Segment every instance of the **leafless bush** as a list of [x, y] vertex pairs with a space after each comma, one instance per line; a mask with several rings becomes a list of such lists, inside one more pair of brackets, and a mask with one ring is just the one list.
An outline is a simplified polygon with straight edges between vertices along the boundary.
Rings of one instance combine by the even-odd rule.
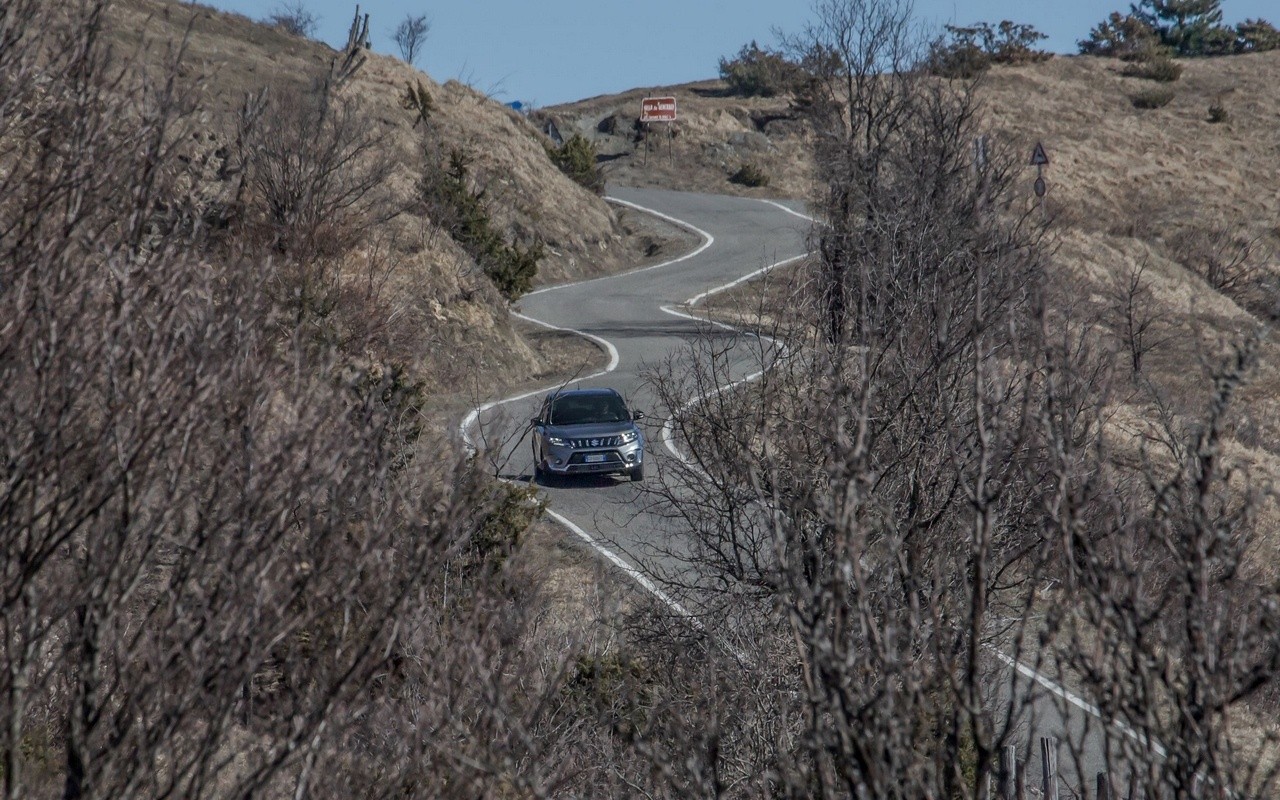
[[[503, 564], [475, 555], [491, 524], [518, 526], [528, 521], [499, 515], [505, 495], [437, 443], [431, 461], [408, 458], [395, 374], [353, 370], [339, 351], [317, 343], [260, 288], [280, 263], [249, 242], [212, 248], [201, 227], [160, 224], [171, 209], [194, 206], [176, 148], [192, 105], [171, 81], [149, 82], [114, 60], [101, 40], [104, 2], [78, 8], [66, 19], [48, 4], [19, 2], [0, 13], [0, 255], [0, 569], [0, 750], [5, 794], [80, 797], [368, 796], [394, 787], [441, 786], [440, 797], [494, 794], [500, 788], [554, 785], [565, 762], [551, 753], [575, 728], [538, 733], [574, 648], [511, 650], [538, 620], [535, 599]], [[307, 220], [315, 192], [289, 211]], [[348, 199], [361, 191], [334, 177]], [[46, 51], [45, 35], [64, 46]]]
[[319, 18], [307, 8], [303, 0], [293, 0], [278, 5], [266, 19], [267, 24], [271, 25], [291, 35], [306, 38], [313, 38], [319, 23]]
[[414, 15], [410, 13], [398, 24], [393, 33], [393, 38], [404, 61], [409, 64], [415, 64], [430, 30], [430, 25], [425, 15]]
[[1141, 375], [1145, 356], [1164, 342], [1159, 330], [1165, 322], [1156, 305], [1149, 285], [1143, 278], [1147, 265], [1145, 261], [1139, 264], [1128, 266], [1117, 275], [1111, 294], [1113, 305], [1113, 320], [1123, 347], [1127, 351], [1133, 376]]
[[[1224, 450], [1223, 430], [1232, 401], [1253, 367], [1257, 342], [1246, 341], [1231, 347], [1222, 361], [1212, 365], [1213, 390], [1200, 419], [1193, 423], [1161, 413], [1153, 425], [1139, 473], [1117, 485], [1116, 474], [1079, 484], [1068, 515], [1057, 519], [1051, 529], [1070, 548], [1069, 572], [1045, 622], [1061, 643], [1054, 651], [1101, 706], [1105, 718], [1118, 720], [1136, 735], [1114, 737], [1140, 775], [1143, 796], [1195, 796], [1211, 787], [1222, 796], [1264, 796], [1275, 792], [1277, 742], [1232, 727], [1233, 709], [1275, 692], [1280, 650], [1274, 636], [1278, 601], [1275, 582], [1259, 571], [1258, 487], [1230, 461]], [[1108, 509], [1105, 517], [1084, 519], [1091, 509]]]
[[391, 162], [383, 150], [384, 142], [373, 121], [353, 98], [328, 96], [319, 89], [310, 93], [269, 93], [260, 113], [240, 135], [246, 143], [251, 208], [262, 227], [261, 237], [276, 250], [304, 261], [344, 253], [364, 235], [364, 222], [380, 198], [377, 192], [391, 171]]
[[1262, 267], [1258, 251], [1259, 238], [1248, 236], [1220, 225], [1186, 227], [1179, 230], [1171, 237], [1170, 246], [1178, 260], [1186, 265], [1216, 290], [1234, 297], [1248, 290], [1258, 279]]
[[[1280, 657], [1274, 638], [1275, 587], [1262, 578], [1256, 492], [1224, 457], [1220, 420], [1249, 371], [1250, 347], [1205, 355], [1212, 398], [1199, 416], [1180, 417], [1165, 404], [1132, 442], [1151, 442], [1139, 456], [1111, 425], [1112, 352], [1096, 342], [1102, 319], [1050, 301], [1071, 288], [1052, 285], [1042, 233], [1006, 197], [1014, 159], [997, 149], [983, 165], [968, 160], [979, 114], [971, 94], [920, 78], [905, 6], [854, 0], [819, 4], [807, 45], [837, 50], [831, 94], [812, 108], [824, 194], [813, 262], [787, 296], [785, 320], [759, 339], [711, 331], [689, 354], [655, 370], [652, 381], [667, 407], [683, 410], [672, 423], [688, 459], [668, 468], [655, 498], [693, 539], [669, 553], [693, 566], [666, 579], [742, 657], [715, 669], [728, 682], [771, 687], [771, 706], [749, 691], [734, 695], [714, 681], [695, 684], [724, 705], [699, 717], [719, 734], [750, 738], [768, 729], [787, 749], [765, 758], [774, 795], [836, 797], [985, 797], [1000, 747], [1024, 743], [1029, 732], [1071, 720], [1065, 745], [1081, 785], [1088, 765], [1139, 776], [1145, 796], [1190, 795], [1197, 781], [1258, 797], [1273, 790], [1275, 773], [1241, 753], [1229, 723], [1232, 710], [1276, 686]], [[1153, 343], [1154, 320], [1141, 308], [1145, 287], [1138, 269], [1118, 289], [1134, 370]], [[1059, 696], [1039, 700], [1006, 660], [1014, 657], [1060, 679], [1102, 707], [1102, 722]], [[729, 389], [751, 350], [764, 371], [756, 383]], [[713, 779], [745, 761], [721, 761]], [[756, 703], [753, 719], [734, 703]], [[717, 764], [698, 754], [685, 763]]]

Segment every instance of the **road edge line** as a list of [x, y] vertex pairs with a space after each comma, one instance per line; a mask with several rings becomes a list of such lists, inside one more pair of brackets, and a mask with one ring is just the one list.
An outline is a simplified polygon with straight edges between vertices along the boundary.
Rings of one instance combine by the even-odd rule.
[[[678, 615], [686, 619], [700, 631], [706, 631], [703, 623], [678, 601], [671, 597], [618, 554], [567, 518], [550, 508], [545, 508], [547, 515], [577, 536], [646, 591]], [[616, 203], [663, 219], [695, 233], [703, 238], [702, 245], [679, 257], [665, 262], [607, 276], [603, 276], [541, 289], [531, 295], [622, 276], [645, 272], [678, 264], [703, 252], [716, 241], [713, 235], [687, 222], [629, 201], [606, 197], [606, 201]], [[459, 426], [464, 446], [473, 456], [478, 450], [470, 434], [470, 429], [486, 411], [509, 402], [514, 402], [549, 390], [561, 384], [552, 384], [478, 405], [469, 412]], [[620, 362], [617, 348], [605, 338], [573, 329], [557, 326], [513, 310], [508, 310], [512, 315], [549, 329], [573, 333], [584, 337], [603, 347], [611, 357], [607, 368], [576, 380], [588, 380], [605, 375], [615, 370]], [[506, 483], [516, 484], [521, 482], [512, 479], [498, 478]]]

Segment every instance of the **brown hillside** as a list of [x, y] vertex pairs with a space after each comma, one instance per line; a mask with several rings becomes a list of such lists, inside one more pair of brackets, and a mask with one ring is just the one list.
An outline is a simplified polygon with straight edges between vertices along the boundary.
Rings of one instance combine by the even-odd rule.
[[[384, 191], [384, 202], [397, 213], [371, 231], [369, 247], [393, 263], [380, 306], [368, 312], [379, 316], [387, 339], [371, 358], [411, 364], [425, 380], [428, 394], [450, 393], [462, 400], [512, 380], [527, 380], [552, 369], [511, 326], [504, 302], [471, 260], [413, 199], [425, 160], [420, 129], [399, 102], [408, 84], [422, 81], [434, 98], [433, 133], [444, 147], [462, 146], [473, 159], [469, 174], [477, 188], [483, 188], [490, 214], [509, 241], [544, 241], [547, 250], [534, 283], [550, 283], [596, 275], [624, 266], [662, 249], [650, 222], [614, 210], [603, 200], [565, 177], [546, 157], [543, 136], [525, 118], [454, 80], [441, 85], [397, 59], [371, 53], [344, 92], [356, 98], [393, 155], [393, 169]], [[120, 53], [148, 52], [141, 60], [151, 69], [161, 69], [162, 59], [187, 34], [181, 74], [194, 84], [203, 131], [197, 133], [199, 155], [213, 159], [234, 137], [234, 118], [247, 93], [265, 89], [276, 97], [310, 90], [336, 53], [323, 44], [292, 36], [242, 16], [169, 0], [122, 0], [111, 7], [108, 29]], [[351, 282], [370, 270], [371, 252], [354, 254], [345, 270]], [[227, 178], [207, 169], [210, 195], [226, 189]]]
[[[1144, 263], [1164, 341], [1151, 356], [1165, 386], [1180, 403], [1195, 403], [1202, 396], [1189, 390], [1204, 383], [1198, 355], [1217, 341], [1280, 318], [1280, 91], [1280, 51], [1220, 58], [1182, 60], [1183, 79], [1170, 85], [1176, 96], [1165, 108], [1135, 109], [1130, 97], [1160, 84], [1121, 75], [1122, 62], [1094, 57], [1056, 57], [1042, 63], [990, 69], [980, 80], [992, 137], [1023, 163], [1028, 198], [1036, 172], [1028, 163], [1033, 145], [1041, 141], [1048, 152], [1046, 212], [1054, 217], [1059, 247], [1055, 263], [1079, 280], [1077, 296], [1099, 307], [1108, 301], [1119, 275]], [[664, 185], [697, 191], [810, 198], [814, 189], [804, 128], [789, 111], [789, 98], [742, 98], [728, 95], [724, 82], [709, 81], [586, 100], [544, 110], [566, 136], [575, 131], [595, 139], [611, 180], [623, 184]], [[1248, 408], [1240, 422], [1241, 441], [1280, 475], [1280, 352], [1264, 343], [1259, 373], [1248, 394]], [[659, 129], [648, 157], [634, 127], [642, 96], [676, 95], [681, 113], [670, 148]], [[1236, 286], [1214, 286], [1205, 276], [1213, 263], [1242, 258], [1246, 274]], [[772, 178], [768, 188], [746, 189], [727, 180], [740, 163], [756, 162]], [[1226, 122], [1210, 122], [1209, 107], [1217, 102], [1227, 109]]]
[[[724, 82], [713, 80], [649, 90], [639, 89], [617, 95], [597, 97], [543, 110], [536, 116], [542, 124], [553, 120], [565, 139], [578, 132], [595, 142], [609, 180], [624, 185], [665, 187], [684, 190], [746, 195], [807, 197], [811, 182], [805, 125], [791, 109], [789, 97], [745, 98], [728, 95]], [[637, 122], [643, 97], [669, 95], [677, 99], [679, 119], [673, 124], [655, 123], [646, 129]], [[729, 178], [745, 164], [756, 164], [770, 179], [768, 187], [750, 188], [730, 182]]]
[[[1207, 369], [1224, 342], [1276, 325], [1280, 311], [1280, 51], [1220, 58], [1183, 60], [1183, 79], [1170, 85], [1176, 95], [1165, 108], [1135, 109], [1130, 97], [1160, 84], [1121, 75], [1121, 62], [1093, 57], [1056, 57], [1039, 64], [993, 68], [981, 78], [981, 90], [992, 137], [1022, 163], [1027, 198], [1037, 171], [1027, 163], [1035, 142], [1042, 142], [1048, 153], [1046, 213], [1054, 219], [1055, 268], [1070, 291], [1063, 301], [1081, 303], [1083, 314], [1108, 315], [1120, 277], [1142, 265], [1159, 342], [1148, 356], [1147, 371], [1177, 412], [1202, 410], [1209, 388]], [[565, 136], [578, 132], [595, 140], [610, 180], [621, 184], [660, 185], [696, 191], [809, 198], [814, 190], [804, 128], [789, 112], [789, 99], [729, 97], [722, 82], [710, 81], [596, 98], [544, 110]], [[1244, 393], [1234, 424], [1234, 458], [1262, 483], [1280, 471], [1280, 350], [1273, 338], [1263, 337], [1256, 376]], [[641, 97], [668, 94], [677, 97], [681, 118], [669, 143], [658, 125], [648, 155], [635, 127]], [[1140, 393], [1117, 400], [1117, 431], [1138, 442], [1153, 411]], [[729, 175], [743, 163], [755, 162], [772, 178], [769, 187], [749, 189], [730, 183]], [[1213, 265], [1241, 261], [1234, 282], [1213, 279]], [[1225, 122], [1210, 122], [1209, 106], [1221, 103], [1229, 116]], [[1257, 563], [1270, 574], [1278, 560], [1267, 557]], [[1098, 345], [1114, 348], [1113, 338]]]

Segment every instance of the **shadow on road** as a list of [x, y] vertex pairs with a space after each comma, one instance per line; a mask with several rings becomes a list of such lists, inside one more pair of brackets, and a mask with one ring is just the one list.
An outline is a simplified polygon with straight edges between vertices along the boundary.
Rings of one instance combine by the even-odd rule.
[[578, 475], [567, 477], [552, 475], [547, 475], [537, 480], [531, 473], [507, 473], [498, 475], [502, 479], [525, 482], [544, 488], [567, 489], [597, 489], [613, 487], [619, 484], [629, 484], [634, 483], [625, 475]]

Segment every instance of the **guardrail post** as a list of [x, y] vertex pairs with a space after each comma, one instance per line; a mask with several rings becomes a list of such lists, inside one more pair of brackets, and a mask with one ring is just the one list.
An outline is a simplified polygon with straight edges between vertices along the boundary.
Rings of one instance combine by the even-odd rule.
[[999, 771], [999, 794], [1000, 800], [1017, 800], [1017, 750], [1015, 745], [1009, 745], [1002, 748], [1000, 752]]
[[1057, 739], [1050, 737], [1041, 737], [1040, 742], [1042, 771], [1043, 777], [1043, 791], [1042, 796], [1043, 800], [1059, 800], [1059, 795], [1057, 775]]

